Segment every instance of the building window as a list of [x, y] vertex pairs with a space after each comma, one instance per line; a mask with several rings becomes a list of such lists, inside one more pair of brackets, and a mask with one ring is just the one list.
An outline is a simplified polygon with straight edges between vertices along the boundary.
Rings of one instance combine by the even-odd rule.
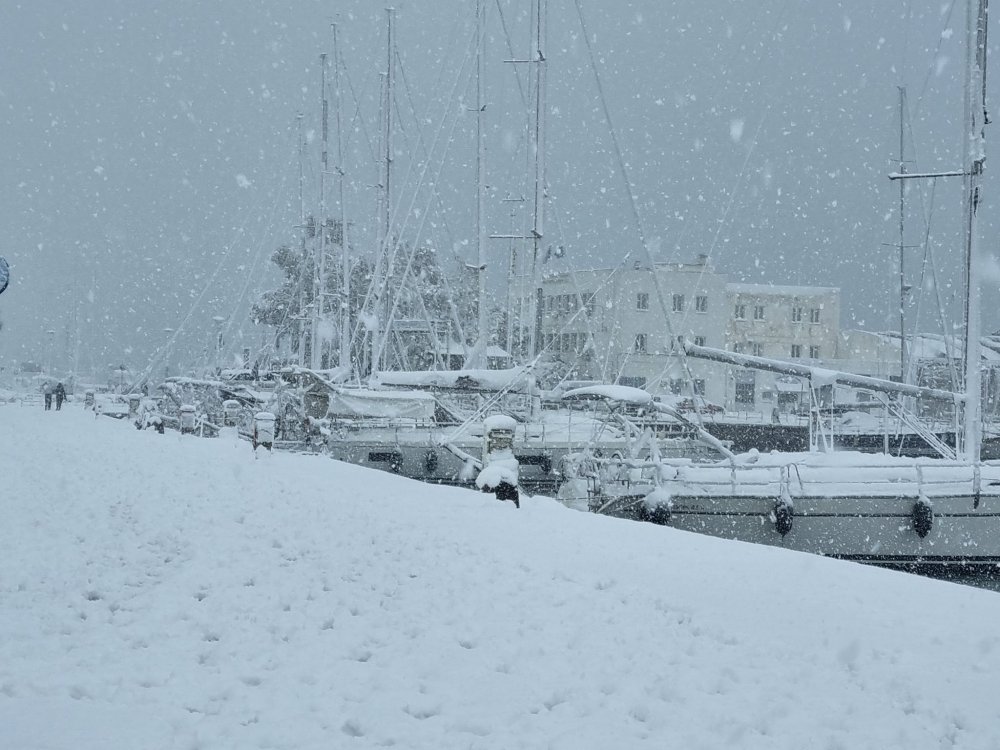
[[634, 343], [634, 352], [639, 353], [647, 353], [647, 334], [641, 333], [636, 335]]
[[748, 382], [737, 382], [735, 385], [735, 401], [740, 404], [745, 405], [753, 405], [755, 401], [755, 382], [750, 381]]
[[683, 312], [684, 308], [684, 294], [674, 294], [672, 297], [672, 308], [673, 312]]
[[763, 356], [763, 344], [754, 342], [756, 343], [750, 343], [750, 351], [752, 355], [758, 357]]
[[684, 383], [684, 379], [671, 379], [669, 382], [669, 390], [671, 394], [676, 395], [680, 395], [683, 393]]
[[706, 343], [706, 338], [703, 336], [695, 336], [693, 340], [694, 344], [697, 346], [705, 347]]
[[596, 293], [592, 292], [584, 292], [582, 296], [584, 307], [588, 316], [593, 316], [596, 308]]
[[791, 358], [802, 358], [802, 349], [801, 345], [797, 344], [791, 344]]
[[692, 382], [694, 394], [697, 395], [704, 396], [706, 392], [706, 381], [703, 379], [694, 379]]
[[649, 310], [649, 293], [637, 293], [636, 309], [644, 311]]
[[765, 309], [763, 305], [755, 305], [753, 313], [753, 319], [759, 321], [765, 320]]
[[697, 295], [695, 302], [695, 311], [701, 313], [706, 313], [708, 310], [708, 295]]
[[810, 311], [810, 323], [820, 323], [820, 308], [812, 308]]
[[746, 304], [736, 304], [735, 307], [734, 318], [737, 320], [746, 320]]
[[803, 308], [800, 306], [792, 307], [791, 314], [791, 318], [792, 322], [801, 322], [803, 318]]
[[813, 359], [820, 359], [820, 347], [816, 345], [811, 345], [809, 348], [809, 357]]
[[733, 353], [744, 353], [745, 347], [743, 343], [733, 343]]

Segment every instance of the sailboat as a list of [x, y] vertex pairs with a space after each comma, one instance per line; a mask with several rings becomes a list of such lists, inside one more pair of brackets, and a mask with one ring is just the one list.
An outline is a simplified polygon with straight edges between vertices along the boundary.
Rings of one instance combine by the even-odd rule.
[[[981, 461], [980, 278], [976, 223], [984, 155], [987, 0], [970, 0], [965, 102], [967, 135], [962, 169], [938, 174], [892, 174], [892, 180], [961, 175], [964, 182], [965, 325], [963, 393], [954, 393], [867, 378], [860, 387], [951, 401], [959, 421], [955, 452], [944, 457], [908, 459], [854, 452], [742, 454], [711, 463], [659, 458], [653, 450], [644, 456], [621, 459], [587, 459], [574, 479], [559, 490], [564, 499], [584, 493], [591, 511], [643, 520], [711, 535], [888, 566], [939, 570], [1000, 565], [1000, 465]], [[685, 353], [737, 365], [769, 369], [788, 368], [788, 364], [686, 344]], [[796, 374], [809, 379], [813, 387], [856, 380], [860, 377], [812, 367]], [[643, 394], [618, 392], [610, 396], [622, 400], [644, 401]]]

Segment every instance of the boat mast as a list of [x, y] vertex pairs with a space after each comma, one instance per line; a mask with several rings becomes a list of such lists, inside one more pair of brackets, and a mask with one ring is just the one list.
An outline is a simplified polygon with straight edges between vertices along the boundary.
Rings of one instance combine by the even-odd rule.
[[329, 109], [327, 95], [327, 54], [320, 54], [321, 66], [321, 105], [322, 109], [321, 128], [321, 168], [319, 188], [320, 198], [320, 215], [317, 228], [319, 233], [317, 247], [316, 269], [314, 287], [314, 304], [312, 329], [313, 337], [311, 356], [311, 369], [319, 369], [323, 366], [321, 336], [325, 333], [323, 323], [325, 312], [324, 300], [326, 289], [326, 262], [327, 211], [325, 183], [328, 170], [328, 115]]
[[[904, 233], [905, 207], [905, 180], [901, 179], [899, 183], [899, 240], [898, 249], [899, 271], [899, 308], [900, 342], [900, 382], [907, 382], [907, 350], [905, 320], [906, 287], [905, 278], [905, 256]], [[906, 165], [904, 159], [904, 127], [906, 92], [905, 86], [899, 86], [899, 116], [900, 120], [899, 139], [899, 174], [906, 174]]]
[[306, 336], [305, 315], [306, 299], [306, 286], [305, 271], [307, 267], [307, 233], [304, 191], [304, 159], [305, 143], [303, 131], [303, 115], [300, 111], [296, 116], [298, 136], [298, 166], [299, 170], [298, 191], [300, 214], [301, 242], [301, 264], [299, 284], [299, 315], [298, 362], [300, 366], [305, 366]]
[[970, 461], [979, 461], [982, 436], [980, 350], [981, 277], [977, 233], [977, 213], [980, 202], [980, 186], [985, 158], [984, 129], [989, 120], [986, 108], [987, 0], [969, 0], [967, 11], [967, 24], [965, 108], [965, 121], [967, 128], [964, 155], [964, 184], [963, 201], [965, 209], [965, 279], [966, 295], [964, 315], [965, 339], [964, 353], [966, 402], [964, 418], [964, 453]]
[[487, 362], [486, 355], [488, 343], [488, 320], [486, 298], [486, 246], [484, 230], [485, 150], [483, 134], [483, 112], [485, 108], [482, 91], [484, 30], [484, 0], [477, 0], [476, 5], [476, 138], [477, 149], [476, 154], [476, 228], [478, 291], [478, 324], [477, 339], [471, 354], [469, 366], [476, 368], [485, 367]]
[[542, 290], [540, 284], [540, 273], [539, 258], [541, 242], [544, 234], [545, 162], [545, 135], [544, 120], [545, 98], [545, 57], [544, 53], [545, 41], [546, 0], [536, 0], [535, 37], [534, 43], [535, 83], [535, 120], [532, 135], [532, 145], [534, 152], [534, 187], [532, 241], [532, 294], [534, 299], [533, 314], [530, 331], [530, 352], [532, 357], [538, 356], [541, 348], [540, 333], [542, 311]]
[[[390, 195], [392, 156], [392, 112], [393, 90], [393, 17], [394, 9], [390, 7], [386, 9], [387, 25], [387, 67], [384, 77], [384, 96], [382, 102], [382, 135], [384, 151], [379, 184], [379, 219], [377, 224], [376, 243], [379, 255], [376, 261], [376, 278], [379, 268], [388, 280], [391, 271], [389, 260], [390, 232]], [[390, 332], [390, 323], [388, 319], [389, 295], [385, 294], [386, 300], [375, 298], [375, 323], [371, 338], [371, 352], [370, 373], [373, 377], [382, 367], [380, 360], [385, 348], [382, 339], [387, 339]]]
[[348, 231], [344, 193], [344, 180], [345, 174], [343, 154], [343, 139], [341, 115], [342, 102], [341, 93], [341, 75], [337, 33], [337, 26], [335, 22], [332, 26], [334, 65], [334, 86], [335, 112], [337, 131], [337, 161], [339, 216], [341, 235], [341, 270], [342, 276], [341, 289], [340, 320], [341, 326], [339, 359], [338, 363], [341, 368], [348, 368], [350, 364], [350, 290], [350, 263], [348, 247]]

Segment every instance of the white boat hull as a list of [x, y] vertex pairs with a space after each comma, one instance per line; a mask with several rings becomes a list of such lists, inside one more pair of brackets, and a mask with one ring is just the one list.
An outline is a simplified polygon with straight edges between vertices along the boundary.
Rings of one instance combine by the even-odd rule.
[[[847, 467], [799, 465], [751, 468], [735, 473], [725, 468], [681, 467], [657, 487], [649, 481], [591, 481], [586, 489], [590, 511], [662, 524], [681, 530], [841, 558], [900, 567], [987, 567], [1000, 569], [1000, 470], [994, 466], [938, 466], [929, 461], [910, 465]], [[843, 479], [835, 483], [829, 472], [839, 473]], [[757, 475], [747, 482], [746, 474]]]

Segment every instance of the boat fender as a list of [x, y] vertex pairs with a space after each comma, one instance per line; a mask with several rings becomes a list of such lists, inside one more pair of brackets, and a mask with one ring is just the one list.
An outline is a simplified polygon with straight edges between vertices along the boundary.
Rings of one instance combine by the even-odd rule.
[[925, 538], [932, 529], [934, 517], [933, 508], [929, 501], [924, 498], [920, 498], [914, 505], [912, 511], [912, 517], [913, 527], [915, 531], [920, 538]]
[[428, 449], [424, 457], [424, 465], [425, 473], [429, 475], [435, 474], [439, 465], [439, 458], [437, 452], [432, 449]]
[[777, 501], [774, 507], [772, 516], [774, 521], [775, 530], [783, 537], [787, 535], [792, 529], [794, 516], [794, 508], [792, 504], [783, 498]]
[[658, 525], [668, 525], [671, 517], [671, 510], [669, 505], [665, 504], [657, 504], [649, 513], [649, 521]]

